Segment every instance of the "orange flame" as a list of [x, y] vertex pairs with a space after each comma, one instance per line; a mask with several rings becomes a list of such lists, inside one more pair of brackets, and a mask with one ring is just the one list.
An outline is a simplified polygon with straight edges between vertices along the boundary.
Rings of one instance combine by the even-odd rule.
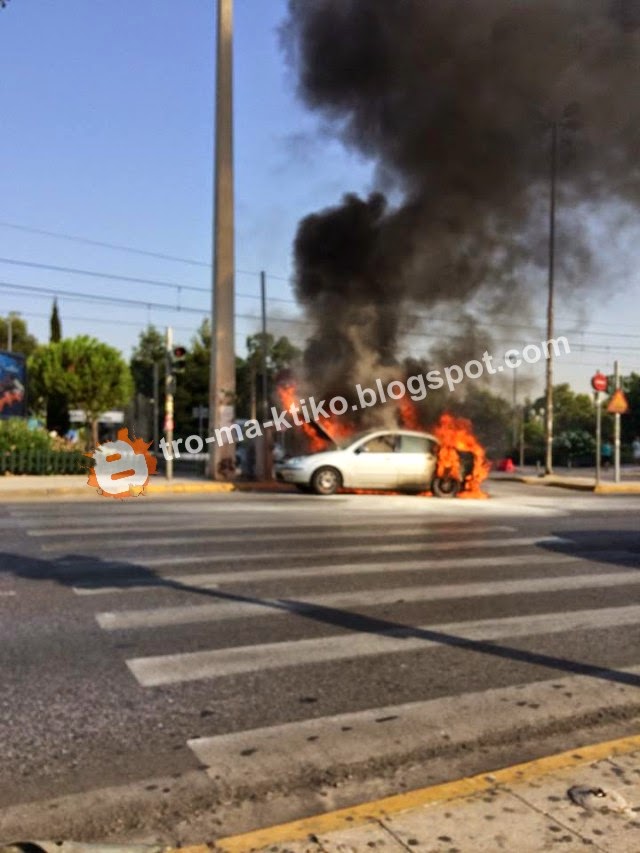
[[412, 401], [408, 397], [404, 397], [397, 401], [398, 413], [401, 425], [407, 429], [422, 431], [422, 427], [415, 407]]
[[[297, 406], [300, 401], [295, 384], [278, 385], [277, 391], [280, 401], [283, 410], [289, 411], [291, 406], [295, 404]], [[326, 449], [327, 445], [327, 441], [309, 424], [303, 421], [302, 426], [303, 432], [308, 441], [309, 449], [313, 452], [317, 452]]]
[[485, 450], [474, 435], [470, 421], [463, 418], [457, 418], [445, 412], [441, 417], [433, 432], [440, 445], [438, 454], [437, 477], [449, 476], [458, 479], [462, 479], [461, 462], [459, 452], [470, 452], [473, 456], [473, 469], [464, 479], [464, 489], [459, 496], [466, 498], [484, 498], [488, 496], [479, 488], [488, 475], [491, 467], [486, 458]]

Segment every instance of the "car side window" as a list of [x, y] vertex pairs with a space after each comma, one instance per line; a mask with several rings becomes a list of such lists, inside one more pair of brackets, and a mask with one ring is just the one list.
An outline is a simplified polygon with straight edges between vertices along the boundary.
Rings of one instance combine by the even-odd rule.
[[407, 453], [433, 454], [435, 450], [435, 445], [433, 441], [425, 437], [402, 435], [400, 438], [400, 452]]
[[377, 436], [364, 443], [360, 448], [361, 452], [370, 453], [391, 453], [395, 452], [397, 440], [397, 436], [390, 434]]

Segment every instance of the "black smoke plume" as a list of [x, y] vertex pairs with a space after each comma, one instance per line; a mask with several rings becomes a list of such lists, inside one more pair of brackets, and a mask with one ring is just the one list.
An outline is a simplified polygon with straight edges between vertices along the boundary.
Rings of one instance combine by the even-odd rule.
[[480, 309], [483, 323], [491, 322], [492, 312], [520, 309], [533, 295], [538, 316], [543, 317], [552, 125], [557, 126], [559, 203], [568, 229], [558, 239], [558, 279], [574, 287], [587, 281], [594, 256], [586, 236], [588, 218], [606, 208], [629, 209], [637, 204], [640, 191], [640, 0], [289, 0], [289, 15], [282, 31], [286, 50], [297, 76], [300, 96], [334, 134], [376, 164], [375, 192], [366, 198], [348, 194], [340, 204], [304, 218], [299, 227], [294, 246], [297, 295], [315, 326], [306, 353], [306, 370], [314, 392], [328, 393], [376, 375], [395, 363], [399, 343], [417, 313], [426, 316], [449, 304], [451, 312]]

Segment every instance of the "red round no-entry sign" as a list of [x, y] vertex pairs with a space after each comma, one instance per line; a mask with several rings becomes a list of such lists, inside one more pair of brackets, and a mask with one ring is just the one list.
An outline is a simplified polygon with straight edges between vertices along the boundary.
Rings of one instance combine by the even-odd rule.
[[606, 391], [608, 386], [608, 380], [607, 376], [600, 372], [598, 372], [591, 378], [591, 383], [592, 387], [595, 391], [602, 392]]

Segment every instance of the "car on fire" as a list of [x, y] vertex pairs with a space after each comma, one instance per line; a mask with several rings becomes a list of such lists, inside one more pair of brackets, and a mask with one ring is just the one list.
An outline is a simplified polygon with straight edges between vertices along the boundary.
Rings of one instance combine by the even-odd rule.
[[439, 441], [431, 434], [417, 431], [400, 429], [377, 429], [354, 435], [342, 440], [333, 441], [335, 448], [283, 460], [275, 466], [276, 476], [281, 481], [294, 484], [302, 491], [323, 495], [333, 495], [340, 489], [392, 490], [412, 493], [428, 491], [439, 497], [454, 497], [464, 486], [464, 480], [469, 472], [470, 454], [461, 453], [460, 468], [462, 480], [452, 476], [446, 471], [437, 476]]

